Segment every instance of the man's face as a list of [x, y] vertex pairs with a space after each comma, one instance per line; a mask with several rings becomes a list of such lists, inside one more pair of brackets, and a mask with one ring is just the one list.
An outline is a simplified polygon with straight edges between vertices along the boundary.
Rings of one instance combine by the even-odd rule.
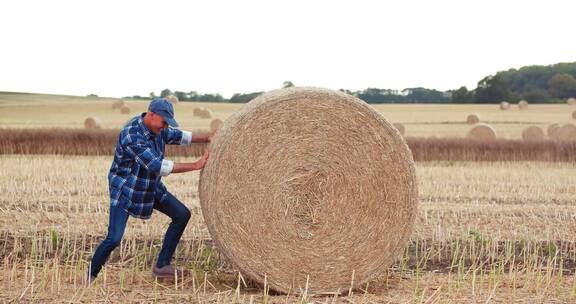
[[147, 115], [150, 115], [150, 122], [149, 127], [152, 132], [156, 134], [160, 134], [161, 130], [168, 127], [168, 125], [165, 121], [163, 117], [157, 114], [149, 111]]

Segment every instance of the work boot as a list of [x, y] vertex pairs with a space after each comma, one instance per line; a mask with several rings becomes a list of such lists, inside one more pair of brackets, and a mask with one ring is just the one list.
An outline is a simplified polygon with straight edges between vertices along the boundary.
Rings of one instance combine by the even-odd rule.
[[87, 286], [88, 285], [92, 285], [96, 279], [97, 277], [92, 275], [89, 273], [88, 272], [86, 279]]
[[168, 265], [158, 268], [155, 264], [153, 268], [153, 273], [155, 277], [162, 278], [174, 278], [176, 272], [178, 278], [181, 278], [183, 273], [181, 270], [173, 269], [172, 265]]

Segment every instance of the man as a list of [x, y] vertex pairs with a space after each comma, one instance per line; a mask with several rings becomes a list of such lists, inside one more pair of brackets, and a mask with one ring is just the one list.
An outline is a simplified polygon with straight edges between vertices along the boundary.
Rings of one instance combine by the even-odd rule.
[[110, 208], [108, 232], [107, 236], [97, 248], [92, 259], [88, 279], [90, 283], [94, 281], [110, 254], [121, 242], [129, 215], [141, 219], [149, 219], [154, 208], [170, 217], [172, 221], [169, 226], [164, 237], [163, 244], [156, 263], [153, 267], [153, 274], [158, 277], [173, 277], [175, 272], [171, 264], [172, 257], [190, 217], [190, 211], [176, 198], [169, 192], [161, 181], [161, 177], [174, 173], [180, 173], [203, 169], [209, 157], [209, 150], [204, 154], [200, 160], [194, 163], [175, 163], [164, 158], [165, 144], [173, 144], [188, 145], [193, 142], [210, 142], [212, 135], [202, 136], [172, 128], [179, 126], [174, 118], [174, 110], [172, 105], [167, 99], [158, 98], [151, 101], [147, 112], [133, 118], [121, 130], [115, 151], [114, 159], [108, 175], [111, 206]]

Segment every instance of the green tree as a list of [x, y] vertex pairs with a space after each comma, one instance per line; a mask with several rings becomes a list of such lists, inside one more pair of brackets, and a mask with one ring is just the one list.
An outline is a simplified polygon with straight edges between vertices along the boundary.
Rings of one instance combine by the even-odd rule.
[[168, 89], [165, 89], [161, 91], [161, 93], [160, 97], [164, 98], [165, 97], [170, 96], [168, 95], [173, 95], [172, 91]]
[[475, 102], [475, 98], [474, 91], [468, 91], [467, 86], [463, 86], [458, 89], [459, 90], [452, 91], [451, 101], [454, 103], [473, 103]]
[[283, 88], [295, 87], [294, 86], [294, 84], [290, 81], [284, 81], [282, 87]]
[[571, 74], [563, 73], [561, 74], [557, 74], [551, 78], [548, 84], [549, 86], [549, 92], [552, 97], [561, 98], [568, 98], [576, 95], [576, 80]]
[[501, 76], [497, 75], [495, 76], [488, 76], [483, 79], [479, 82], [475, 92], [475, 98], [477, 102], [482, 103], [497, 103], [504, 100], [512, 100], [513, 95], [507, 83], [503, 80]]

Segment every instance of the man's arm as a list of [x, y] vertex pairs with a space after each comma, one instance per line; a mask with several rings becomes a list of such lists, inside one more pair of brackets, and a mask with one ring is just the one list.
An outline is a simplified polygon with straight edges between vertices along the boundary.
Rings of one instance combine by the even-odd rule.
[[173, 166], [171, 173], [180, 173], [198, 170], [203, 169], [206, 164], [209, 157], [210, 152], [208, 149], [204, 154], [201, 159], [196, 162], [190, 163], [174, 163]]

